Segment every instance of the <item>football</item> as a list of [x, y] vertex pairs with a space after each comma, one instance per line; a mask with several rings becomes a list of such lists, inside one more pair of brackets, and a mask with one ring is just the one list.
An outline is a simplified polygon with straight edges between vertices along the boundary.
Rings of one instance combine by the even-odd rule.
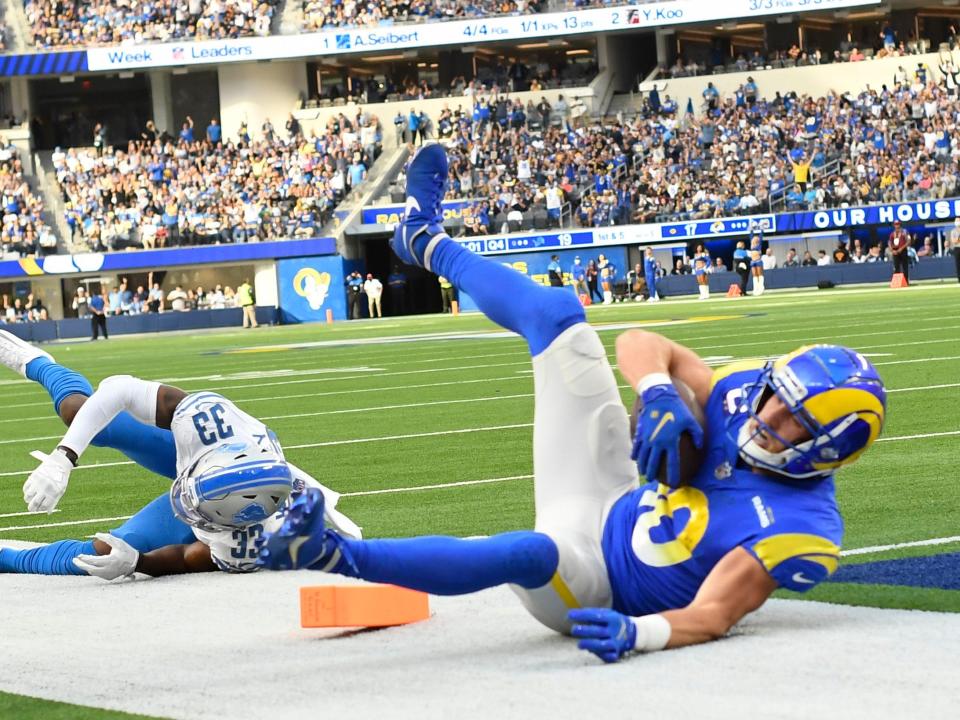
[[[680, 485], [686, 485], [699, 469], [705, 455], [705, 449], [699, 449], [695, 446], [689, 433], [685, 432], [681, 434], [679, 445], [680, 473]], [[696, 401], [694, 394], [686, 384], [675, 378], [671, 378], [679, 394], [695, 418], [702, 426], [704, 419], [703, 410]], [[630, 417], [631, 438], [635, 436], [637, 423], [642, 407], [642, 400], [637, 396], [632, 409]], [[661, 483], [666, 483], [666, 467], [664, 461], [658, 470], [656, 479]]]

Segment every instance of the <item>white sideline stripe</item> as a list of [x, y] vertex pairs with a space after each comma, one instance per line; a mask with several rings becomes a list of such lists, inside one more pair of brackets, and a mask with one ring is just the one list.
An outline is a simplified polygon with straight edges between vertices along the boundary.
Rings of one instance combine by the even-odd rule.
[[[16, 512], [10, 513], [0, 514], [0, 518], [20, 517], [25, 516], [42, 515], [46, 515], [50, 514], [43, 511], [23, 511], [21, 512]], [[60, 509], [56, 509], [52, 512], [56, 513], [60, 512]]]
[[533, 392], [524, 394], [506, 395], [475, 398], [446, 400], [404, 404], [389, 405], [371, 408], [351, 408], [334, 410], [261, 417], [260, 420], [274, 420], [333, 415], [362, 413], [388, 410], [417, 408], [444, 405], [474, 403], [502, 400], [526, 398], [534, 397]]
[[263, 379], [273, 377], [285, 377], [293, 375], [317, 375], [347, 373], [364, 373], [383, 372], [384, 368], [364, 366], [353, 367], [300, 369], [277, 369], [264, 371], [258, 370], [252, 370], [222, 374], [215, 374], [205, 376], [162, 378], [155, 381], [167, 384], [178, 382], [207, 381], [217, 380], [222, 381], [241, 381], [249, 379]]
[[950, 537], [946, 537], [915, 541], [868, 547], [846, 550], [840, 552], [841, 556], [852, 556], [884, 552], [897, 549], [917, 547], [942, 545], [960, 542], [960, 536], [954, 536]]
[[61, 435], [51, 436], [45, 436], [29, 438], [15, 439], [0, 440], [0, 445], [11, 444], [31, 441], [42, 441], [49, 440], [58, 439], [62, 438], [62, 433]]
[[[264, 397], [242, 398], [231, 397], [230, 399], [237, 404], [255, 402], [333, 396], [340, 395], [401, 390], [429, 388], [445, 386], [473, 384], [500, 381], [514, 381], [525, 378], [515, 375], [489, 378], [480, 378], [416, 384], [397, 385], [384, 387], [364, 388], [357, 388], [280, 396], [273, 395]], [[13, 422], [21, 422], [29, 420], [60, 419], [52, 414], [48, 416], [29, 418], [17, 418], [0, 420], [0, 423]], [[4, 406], [8, 408], [17, 407], [51, 406], [49, 399], [41, 402]]]
[[960, 430], [956, 430], [954, 431], [948, 431], [929, 433], [917, 434], [904, 436], [886, 437], [881, 437], [876, 440], [876, 442], [886, 442], [908, 440], [960, 435]]
[[956, 360], [960, 359], [960, 356], [948, 356], [944, 357], [939, 357], [919, 358], [873, 363], [875, 365], [881, 366], [917, 363], [936, 362], [941, 361]]
[[82, 525], [120, 521], [124, 521], [133, 516], [117, 516], [119, 517], [98, 518], [83, 520], [41, 524], [35, 525], [13, 526], [4, 527], [0, 528], [0, 532], [40, 529]]
[[433, 485], [429, 485], [395, 488], [380, 489], [376, 490], [341, 493], [341, 497], [355, 497], [408, 492], [423, 491], [456, 487], [497, 483], [517, 480], [532, 479], [534, 475], [520, 475], [504, 477], [477, 480], [461, 481]]
[[[122, 466], [129, 465], [134, 465], [137, 463], [129, 461], [123, 461], [99, 463], [86, 465], [82, 464], [74, 468], [71, 472], [76, 472], [81, 470], [94, 469], [106, 467]], [[33, 472], [33, 468], [29, 470], [21, 471], [4, 472], [0, 473], [0, 477], [26, 476]]]
[[[187, 390], [191, 393], [202, 391], [242, 390], [251, 388], [283, 386], [287, 385], [341, 381], [369, 378], [370, 374], [350, 375], [336, 377], [324, 376], [319, 376], [293, 380], [237, 385], [230, 385], [212, 384], [196, 390]], [[391, 372], [386, 372], [382, 374], [389, 377], [431, 373], [454, 372], [465, 370], [510, 367], [521, 365], [528, 366], [530, 362], [529, 355], [522, 360], [515, 362], [433, 368]], [[49, 400], [44, 401], [6, 405], [6, 409], [43, 406], [51, 404]], [[427, 386], [438, 384], [434, 383]]]
[[[893, 347], [950, 342], [960, 342], [958, 338], [940, 339], [893, 343], [880, 345], [864, 346], [856, 346], [857, 350], [895, 346]], [[849, 333], [841, 335], [846, 345], [849, 338], [882, 336], [887, 335], [902, 335], [904, 331], [903, 327], [893, 330], [884, 330], [856, 333]], [[739, 342], [730, 344], [695, 346], [698, 351], [766, 344], [773, 341], [767, 339], [748, 342]], [[960, 325], [951, 325], [947, 326], [940, 325], [930, 328], [910, 328], [910, 333], [919, 333], [938, 332], [945, 330], [960, 329]], [[836, 339], [837, 333], [832, 335], [804, 336], [801, 342], [810, 342]], [[778, 332], [777, 342], [791, 342], [791, 337], [783, 338]], [[685, 345], [690, 341], [684, 340]]]
[[533, 423], [516, 424], [470, 428], [455, 430], [429, 432], [389, 436], [384, 436], [333, 441], [295, 445], [284, 445], [284, 449], [302, 449], [365, 443], [383, 441], [400, 440], [480, 432], [529, 428], [533, 428]]
[[921, 391], [950, 388], [960, 387], [960, 383], [946, 383], [948, 384], [943, 384], [893, 389], [888, 389], [886, 393], [898, 393], [916, 391]]

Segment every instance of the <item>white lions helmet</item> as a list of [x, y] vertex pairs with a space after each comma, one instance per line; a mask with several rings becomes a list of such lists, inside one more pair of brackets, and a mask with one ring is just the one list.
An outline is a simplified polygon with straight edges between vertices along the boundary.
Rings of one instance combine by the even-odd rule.
[[265, 456], [260, 448], [242, 443], [221, 444], [207, 452], [171, 485], [170, 499], [174, 514], [190, 526], [209, 531], [219, 531], [245, 527], [262, 521], [276, 513], [287, 499], [293, 487], [293, 473], [282, 456]]

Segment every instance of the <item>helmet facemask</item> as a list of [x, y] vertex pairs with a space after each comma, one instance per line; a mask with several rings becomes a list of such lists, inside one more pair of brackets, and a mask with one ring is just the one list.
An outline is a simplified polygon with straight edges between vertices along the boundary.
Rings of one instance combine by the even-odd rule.
[[[860, 392], [862, 388], [857, 386], [859, 377], [838, 384], [833, 378], [818, 375], [808, 379], [809, 386], [804, 384], [791, 365], [794, 354], [782, 360], [768, 363], [755, 383], [744, 385], [740, 411], [748, 414], [749, 420], [743, 422], [733, 439], [741, 459], [748, 464], [790, 479], [815, 480], [831, 475], [836, 468], [855, 461], [875, 439], [882, 421], [882, 405], [874, 395], [870, 395], [865, 406], [854, 405], [852, 411], [846, 411], [844, 402], [829, 394], [836, 393]], [[762, 408], [774, 395], [784, 404], [793, 418], [807, 432], [807, 439], [791, 442], [760, 417]], [[775, 439], [784, 446], [776, 453], [766, 449], [757, 441], [762, 436]], [[873, 403], [881, 405], [879, 417], [872, 417]], [[815, 411], [821, 415], [818, 421]]]

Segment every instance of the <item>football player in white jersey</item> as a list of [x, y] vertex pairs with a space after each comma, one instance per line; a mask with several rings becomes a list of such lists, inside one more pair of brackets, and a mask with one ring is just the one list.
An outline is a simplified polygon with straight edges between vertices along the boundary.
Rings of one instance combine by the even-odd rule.
[[[84, 376], [55, 362], [48, 354], [5, 331], [0, 331], [0, 362], [48, 389], [57, 412], [69, 428], [53, 453], [33, 453], [42, 461], [23, 486], [28, 510], [52, 512], [67, 489], [70, 474], [89, 444], [115, 448], [146, 468], [173, 480], [170, 492], [155, 499], [123, 525], [107, 534], [97, 534], [93, 541], [63, 541], [28, 550], [0, 549], [0, 571], [48, 574], [92, 574], [108, 580], [141, 572], [150, 576], [216, 570], [248, 572], [256, 569], [255, 539], [279, 523], [279, 512], [289, 498], [309, 487], [319, 489], [334, 506], [339, 496], [286, 460], [277, 437], [268, 427], [213, 391], [189, 394], [177, 388], [128, 376], [108, 377], [95, 392]], [[330, 520], [351, 536], [360, 536], [360, 528], [333, 508]]]

